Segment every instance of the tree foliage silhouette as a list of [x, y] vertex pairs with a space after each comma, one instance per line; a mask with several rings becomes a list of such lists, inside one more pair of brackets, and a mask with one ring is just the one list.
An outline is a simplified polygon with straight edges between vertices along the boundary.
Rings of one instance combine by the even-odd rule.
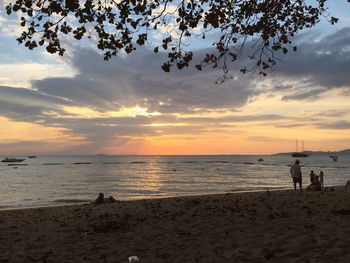
[[[274, 66], [279, 59], [275, 54], [285, 54], [291, 50], [297, 51], [297, 47], [292, 45], [291, 39], [300, 31], [315, 26], [323, 16], [332, 24], [336, 23], [338, 19], [326, 15], [326, 0], [317, 0], [312, 2], [303, 0], [230, 0], [226, 1], [214, 0], [154, 0], [150, 1], [142, 0], [18, 0], [6, 6], [7, 14], [15, 12], [20, 14], [20, 24], [24, 27], [24, 31], [17, 40], [31, 50], [39, 46], [44, 46], [49, 53], [57, 53], [61, 56], [66, 52], [62, 44], [62, 39], [73, 37], [78, 40], [89, 38], [95, 41], [97, 48], [104, 52], [104, 58], [108, 60], [122, 50], [129, 54], [139, 46], [148, 44], [153, 45], [155, 54], [162, 49], [166, 51], [169, 59], [162, 65], [162, 69], [168, 73], [173, 65], [180, 69], [188, 67], [193, 58], [193, 50], [185, 43], [193, 39], [205, 39], [209, 33], [218, 37], [211, 42], [215, 48], [213, 52], [207, 53], [195, 67], [199, 70], [206, 66], [221, 67], [226, 73], [228, 69], [228, 61], [234, 61], [240, 57], [245, 46], [249, 43], [249, 58], [253, 60], [253, 68], [241, 68], [242, 73], [252, 70], [257, 70], [261, 74], [266, 75], [266, 70]], [[158, 32], [162, 39], [157, 43], [150, 41], [154, 32]]]

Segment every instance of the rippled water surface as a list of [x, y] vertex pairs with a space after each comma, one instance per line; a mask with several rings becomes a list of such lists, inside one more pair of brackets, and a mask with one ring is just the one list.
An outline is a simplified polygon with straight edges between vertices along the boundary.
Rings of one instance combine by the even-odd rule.
[[[261, 190], [267, 188], [283, 189], [292, 187], [288, 166], [294, 162], [295, 158], [280, 155], [266, 156], [234, 156], [69, 156], [39, 156], [33, 159], [26, 159], [21, 166], [10, 166], [6, 163], [0, 163], [0, 208], [26, 207], [48, 205], [88, 202], [95, 199], [99, 192], [103, 192], [107, 196], [111, 195], [120, 200], [189, 195], [220, 193], [239, 191]], [[304, 185], [308, 184], [310, 171], [313, 170], [318, 174], [321, 169], [325, 174], [325, 185], [345, 185], [346, 180], [350, 179], [350, 156], [339, 156], [339, 160], [335, 162], [326, 155], [313, 155], [307, 158], [302, 158]], [[258, 158], [265, 159], [259, 162]]]

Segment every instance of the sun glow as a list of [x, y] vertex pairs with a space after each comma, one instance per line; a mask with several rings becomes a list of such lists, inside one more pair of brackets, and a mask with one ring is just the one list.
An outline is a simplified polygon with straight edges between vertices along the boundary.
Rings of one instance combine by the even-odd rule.
[[116, 111], [109, 111], [105, 113], [108, 115], [110, 116], [108, 117], [127, 117], [146, 116], [159, 116], [162, 114], [158, 112], [148, 112], [148, 110], [149, 109], [140, 107], [137, 105], [138, 106], [130, 107], [122, 107], [120, 110]]
[[145, 117], [154, 116], [158, 116], [162, 115], [158, 112], [148, 112], [148, 108], [143, 108], [136, 105], [137, 106], [129, 107], [122, 107], [117, 111], [106, 111], [104, 112], [100, 111], [87, 107], [64, 106], [63, 108], [64, 112], [68, 115], [64, 116], [58, 115], [56, 115], [60, 117], [77, 118], [84, 118], [88, 119], [93, 118], [109, 118], [126, 117], [147, 116]]

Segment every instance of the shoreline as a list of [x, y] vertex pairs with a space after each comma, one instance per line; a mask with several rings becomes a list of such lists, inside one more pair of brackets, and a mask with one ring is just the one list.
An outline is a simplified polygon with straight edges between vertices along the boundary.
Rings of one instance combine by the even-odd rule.
[[[223, 195], [230, 194], [258, 193], [265, 192], [268, 190], [269, 192], [284, 191], [295, 191], [291, 188], [282, 188], [284, 187], [276, 188], [269, 188], [267, 187], [263, 190], [236, 190], [228, 192], [224, 192], [220, 193], [220, 192], [209, 194], [187, 195], [172, 196], [168, 196], [160, 197], [161, 196], [153, 197], [142, 198], [126, 199], [117, 199], [118, 202], [130, 202], [135, 201], [152, 200], [156, 200], [177, 198], [186, 197], [194, 197], [192, 198], [207, 196]], [[74, 203], [66, 203], [54, 205], [40, 205], [36, 206], [14, 207], [8, 207], [0, 208], [0, 213], [3, 211], [21, 210], [34, 209], [44, 208], [59, 207], [67, 207], [84, 205], [88, 205], [93, 203], [94, 199], [90, 201], [85, 201]], [[336, 191], [340, 191], [345, 190], [344, 187], [345, 186], [338, 185], [334, 186], [330, 186], [326, 188], [332, 187]], [[306, 191], [306, 187], [304, 187], [302, 191]], [[96, 195], [97, 198], [97, 192]]]
[[129, 256], [138, 256], [141, 262], [257, 262], [269, 260], [276, 262], [286, 261], [291, 262], [307, 261], [312, 262], [345, 262], [350, 260], [348, 248], [350, 229], [350, 191], [318, 192], [282, 190], [242, 193], [229, 193], [210, 195], [134, 200], [96, 205], [90, 204], [6, 210], [0, 210], [0, 244], [1, 262], [29, 262], [33, 261], [52, 262], [128, 262]]

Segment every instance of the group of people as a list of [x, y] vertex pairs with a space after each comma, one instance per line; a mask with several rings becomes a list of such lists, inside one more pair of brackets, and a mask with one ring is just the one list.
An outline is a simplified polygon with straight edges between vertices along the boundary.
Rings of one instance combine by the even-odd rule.
[[[310, 184], [306, 189], [306, 190], [311, 191], [321, 191], [323, 186], [324, 186], [324, 174], [321, 170], [319, 175], [315, 174], [314, 171], [311, 171], [310, 176]], [[302, 173], [301, 169], [300, 162], [299, 160], [296, 160], [294, 164], [291, 166], [290, 171], [292, 179], [293, 179], [294, 189], [296, 192], [296, 186], [298, 183], [301, 192], [302, 190]]]
[[310, 184], [307, 188], [307, 190], [314, 191], [321, 191], [321, 190], [324, 185], [324, 181], [323, 179], [324, 175], [323, 170], [322, 172], [321, 170], [319, 175], [315, 174], [313, 170], [310, 173]]
[[103, 193], [99, 193], [98, 197], [96, 199], [93, 203], [94, 204], [112, 203], [117, 202], [117, 200], [112, 196], [107, 197], [109, 198], [105, 198]]

